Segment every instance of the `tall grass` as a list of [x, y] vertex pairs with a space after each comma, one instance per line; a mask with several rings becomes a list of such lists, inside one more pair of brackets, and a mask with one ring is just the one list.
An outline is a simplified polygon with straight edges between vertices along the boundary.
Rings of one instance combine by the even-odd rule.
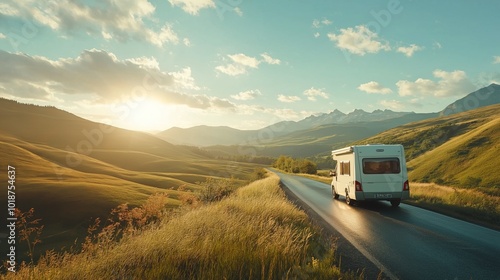
[[334, 263], [333, 250], [310, 225], [306, 214], [287, 201], [279, 185], [279, 179], [275, 174], [265, 179], [254, 182], [247, 186], [240, 188], [227, 198], [220, 201], [192, 207], [176, 213], [170, 212], [158, 223], [140, 231], [140, 227], [132, 234], [124, 234], [120, 241], [89, 243], [84, 252], [59, 254], [48, 252], [36, 266], [23, 268], [15, 274], [7, 274], [4, 279], [199, 279], [284, 279], [303, 278], [326, 279], [356, 279], [364, 277], [360, 275], [341, 273], [339, 267]]
[[443, 186], [432, 183], [411, 183], [410, 186], [411, 199], [409, 203], [416, 205], [449, 215], [475, 222], [499, 229], [500, 229], [500, 190], [497, 188], [462, 188]]

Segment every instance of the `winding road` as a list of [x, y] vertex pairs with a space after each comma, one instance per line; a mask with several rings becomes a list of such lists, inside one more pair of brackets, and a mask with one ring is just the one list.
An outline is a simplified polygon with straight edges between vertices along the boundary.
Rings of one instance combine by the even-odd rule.
[[[355, 206], [347, 206], [342, 195], [339, 200], [333, 200], [330, 185], [305, 178], [273, 171], [279, 176], [287, 192], [292, 194], [305, 207], [313, 211], [322, 219], [321, 223], [336, 231], [344, 249], [339, 248], [342, 253], [356, 255], [366, 259], [387, 277], [391, 279], [500, 279], [500, 232], [406, 204], [402, 204], [397, 208], [391, 207], [390, 203], [383, 201]], [[351, 256], [348, 260], [355, 261], [355, 257]]]

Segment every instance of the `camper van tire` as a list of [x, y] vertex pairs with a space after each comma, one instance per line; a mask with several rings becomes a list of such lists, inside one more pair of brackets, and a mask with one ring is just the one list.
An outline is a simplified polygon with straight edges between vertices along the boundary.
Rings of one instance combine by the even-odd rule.
[[397, 207], [399, 206], [401, 201], [400, 199], [395, 199], [397, 200], [391, 200], [390, 202], [392, 206], [393, 207]]
[[354, 205], [354, 203], [350, 198], [348, 194], [346, 194], [346, 204], [352, 206]]
[[331, 185], [332, 189], [332, 195], [334, 199], [338, 199], [339, 198], [339, 194], [337, 193], [336, 192], [334, 187], [332, 186]]

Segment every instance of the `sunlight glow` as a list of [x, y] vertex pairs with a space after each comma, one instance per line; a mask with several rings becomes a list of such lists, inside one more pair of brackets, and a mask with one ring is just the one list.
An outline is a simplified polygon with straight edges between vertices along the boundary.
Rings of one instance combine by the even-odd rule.
[[138, 103], [136, 107], [130, 109], [130, 113], [128, 117], [124, 119], [125, 125], [129, 129], [152, 132], [153, 131], [160, 131], [169, 128], [172, 124], [178, 110], [175, 106], [168, 106], [157, 101], [150, 99], [146, 99]]

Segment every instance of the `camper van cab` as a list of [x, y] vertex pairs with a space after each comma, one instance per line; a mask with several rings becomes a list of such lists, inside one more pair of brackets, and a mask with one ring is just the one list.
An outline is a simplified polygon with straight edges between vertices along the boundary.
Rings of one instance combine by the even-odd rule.
[[409, 198], [409, 186], [403, 145], [386, 145], [378, 144], [376, 145], [368, 145], [352, 146], [332, 151], [333, 158], [336, 162], [336, 169], [330, 173], [333, 177], [331, 185], [333, 198], [338, 199], [340, 195], [345, 196], [346, 203], [350, 205], [355, 201], [386, 200], [391, 202], [392, 206], [397, 207], [402, 200]]

